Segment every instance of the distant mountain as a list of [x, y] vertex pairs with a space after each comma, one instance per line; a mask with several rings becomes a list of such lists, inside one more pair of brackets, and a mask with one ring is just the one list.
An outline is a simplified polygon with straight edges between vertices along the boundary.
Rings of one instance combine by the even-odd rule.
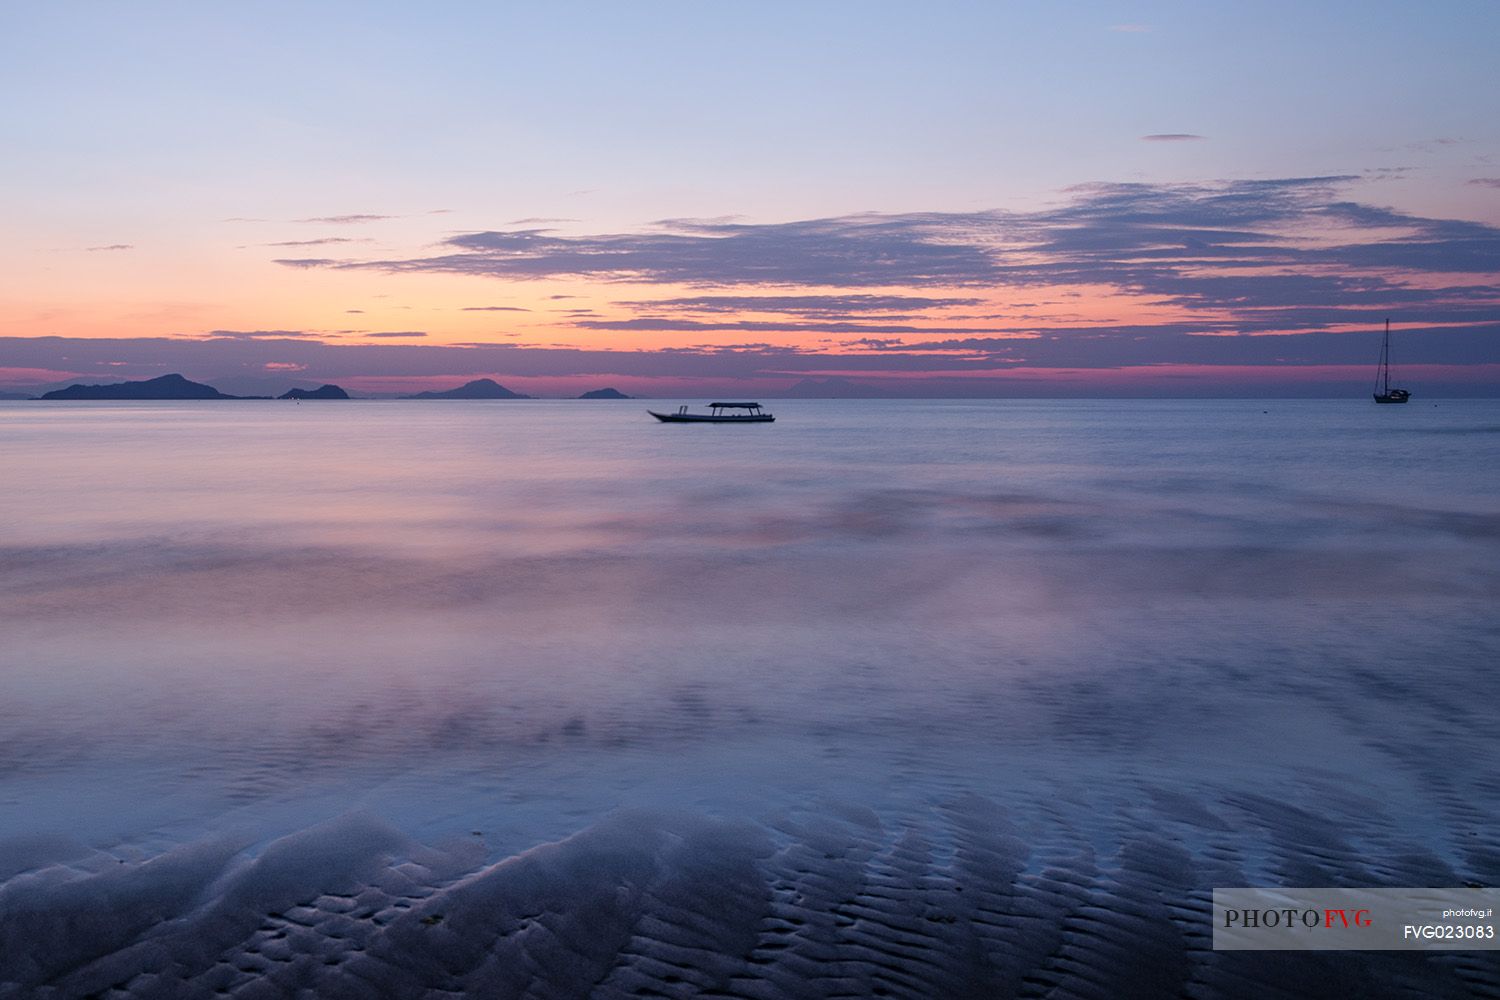
[[510, 391], [491, 379], [485, 378], [472, 381], [454, 389], [443, 391], [424, 391], [404, 398], [413, 399], [528, 399], [532, 397]]
[[227, 395], [208, 385], [191, 381], [176, 373], [142, 381], [95, 385], [74, 384], [65, 388], [48, 392], [38, 398], [44, 400], [193, 400], [250, 398]]
[[869, 387], [838, 377], [831, 377], [822, 379], [805, 378], [791, 386], [781, 395], [790, 398], [859, 398], [877, 397], [883, 394]]
[[587, 392], [580, 395], [578, 399], [598, 399], [623, 400], [633, 398], [613, 388], [603, 388]]
[[299, 388], [292, 388], [277, 399], [346, 400], [350, 398], [345, 390], [335, 384], [325, 384], [314, 390], [307, 390]]

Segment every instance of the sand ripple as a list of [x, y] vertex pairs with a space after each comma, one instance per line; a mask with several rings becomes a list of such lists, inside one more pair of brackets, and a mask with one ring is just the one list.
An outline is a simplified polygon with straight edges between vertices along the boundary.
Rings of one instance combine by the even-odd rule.
[[[188, 845], [142, 860], [71, 850], [63, 842], [10, 844], [3, 857], [15, 871], [0, 888], [0, 997], [745, 997], [1263, 997], [1308, 995], [1312, 982], [1339, 996], [1500, 997], [1500, 958], [1476, 953], [1214, 953], [1207, 923], [1210, 887], [1244, 871], [1246, 847], [1214, 829], [1223, 823], [1202, 805], [1166, 794], [1161, 809], [1100, 852], [1083, 830], [1055, 830], [1044, 853], [1030, 845], [1001, 806], [981, 796], [961, 794], [928, 813], [881, 817], [862, 807], [797, 808], [758, 823], [675, 813], [620, 812], [574, 835], [490, 864], [478, 863], [475, 843], [427, 847], [357, 814], [286, 836], [251, 854], [223, 839]], [[1292, 863], [1322, 842], [1330, 866], [1347, 863], [1311, 817], [1261, 801], [1229, 808], [1235, 820], [1257, 815], [1271, 833], [1272, 865]], [[1190, 833], [1218, 834], [1217, 848], [1190, 852], [1182, 843]]]

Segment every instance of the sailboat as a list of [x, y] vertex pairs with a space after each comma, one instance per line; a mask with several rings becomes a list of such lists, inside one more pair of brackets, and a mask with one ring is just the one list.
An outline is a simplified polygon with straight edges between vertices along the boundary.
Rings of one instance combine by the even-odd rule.
[[1390, 326], [1387, 318], [1377, 383], [1377, 391], [1372, 395], [1377, 404], [1403, 404], [1409, 401], [1410, 391], [1400, 388], [1392, 389], [1390, 385], [1389, 360]]

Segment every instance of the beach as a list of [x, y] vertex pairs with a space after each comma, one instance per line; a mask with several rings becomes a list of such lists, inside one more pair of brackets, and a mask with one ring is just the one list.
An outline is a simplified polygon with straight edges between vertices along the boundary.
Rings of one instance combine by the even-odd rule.
[[1215, 886], [1494, 886], [1500, 873], [1500, 755], [1493, 730], [1500, 657], [1500, 401], [1443, 399], [1379, 408], [1365, 400], [763, 400], [778, 422], [761, 426], [660, 426], [644, 412], [667, 401], [0, 403], [0, 442], [10, 466], [0, 517], [0, 996], [1271, 997], [1500, 996], [1494, 953], [1215, 953], [1208, 916]]

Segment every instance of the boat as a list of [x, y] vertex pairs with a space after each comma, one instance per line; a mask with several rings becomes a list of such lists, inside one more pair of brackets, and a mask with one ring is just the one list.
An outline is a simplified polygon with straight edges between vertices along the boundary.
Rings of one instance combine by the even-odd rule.
[[[754, 402], [713, 402], [709, 404], [710, 413], [690, 413], [686, 405], [680, 406], [675, 413], [663, 413], [647, 410], [650, 414], [660, 421], [665, 422], [700, 423], [766, 423], [773, 422], [775, 418], [772, 414], [761, 411], [761, 404]], [[733, 412], [740, 410], [745, 413]]]
[[1390, 388], [1389, 359], [1390, 326], [1387, 318], [1377, 382], [1377, 390], [1373, 395], [1374, 401], [1379, 404], [1405, 404], [1411, 396], [1409, 390], [1398, 388], [1394, 389]]

